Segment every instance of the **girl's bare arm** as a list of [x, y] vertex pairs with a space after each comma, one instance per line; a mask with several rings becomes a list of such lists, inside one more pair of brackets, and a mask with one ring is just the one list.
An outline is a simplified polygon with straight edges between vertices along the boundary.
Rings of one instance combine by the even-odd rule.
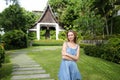
[[63, 43], [62, 52], [62, 58], [65, 59], [70, 60], [74, 60], [70, 57], [65, 55], [69, 53], [66, 53], [66, 47], [67, 49], [66, 42]]
[[78, 45], [77, 53], [74, 57], [74, 55], [71, 55], [67, 53], [65, 55], [76, 61], [79, 59], [79, 53], [80, 55], [79, 51], [80, 53], [80, 47]]

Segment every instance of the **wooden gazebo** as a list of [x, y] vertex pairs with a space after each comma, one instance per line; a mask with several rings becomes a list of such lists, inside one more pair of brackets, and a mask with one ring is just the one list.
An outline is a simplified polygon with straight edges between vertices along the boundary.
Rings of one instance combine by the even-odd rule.
[[56, 40], [58, 40], [58, 36], [59, 32], [60, 31], [64, 30], [59, 26], [57, 19], [56, 20], [54, 13], [53, 15], [52, 9], [51, 9], [49, 4], [47, 4], [47, 6], [40, 19], [35, 23], [34, 28], [33, 26], [30, 30], [29, 28], [29, 31], [36, 31], [38, 41], [39, 39], [40, 41], [40, 31], [41, 27], [44, 27], [46, 30], [45, 36], [46, 38], [50, 38], [50, 27], [54, 27], [56, 31]]

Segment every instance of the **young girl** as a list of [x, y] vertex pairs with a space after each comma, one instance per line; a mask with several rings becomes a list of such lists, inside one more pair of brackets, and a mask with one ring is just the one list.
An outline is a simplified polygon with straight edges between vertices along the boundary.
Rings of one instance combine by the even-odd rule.
[[62, 61], [60, 66], [59, 75], [58, 73], [59, 80], [81, 80], [81, 76], [77, 66], [76, 62], [79, 58], [79, 54], [80, 50], [79, 46], [76, 42], [77, 38], [76, 32], [75, 32], [71, 30], [67, 32], [67, 39], [68, 41], [63, 43], [62, 52]]

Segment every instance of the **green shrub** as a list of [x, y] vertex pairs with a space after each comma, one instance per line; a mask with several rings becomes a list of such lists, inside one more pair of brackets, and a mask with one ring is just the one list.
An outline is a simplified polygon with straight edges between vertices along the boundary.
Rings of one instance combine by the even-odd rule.
[[112, 38], [120, 38], [120, 34], [116, 34], [118, 35], [108, 35], [110, 36], [105, 35], [103, 39], [106, 40], [108, 40]]
[[65, 40], [66, 38], [66, 32], [64, 31], [59, 32], [59, 36], [58, 34], [59, 38], [60, 39]]
[[62, 45], [64, 41], [62, 40], [40, 40], [38, 41], [39, 40], [33, 42], [33, 46], [62, 46]]
[[55, 41], [56, 37], [56, 31], [54, 30], [50, 30], [50, 39], [54, 39]]
[[110, 39], [105, 43], [101, 45], [91, 46], [85, 46], [84, 48], [85, 54], [92, 56], [99, 57], [109, 61], [114, 62], [119, 64], [120, 62], [120, 39], [118, 38], [112, 38]]
[[80, 48], [85, 48], [87, 46], [96, 46], [94, 44], [90, 44], [84, 43], [80, 43]]
[[102, 46], [103, 50], [104, 53], [101, 55], [102, 58], [113, 62], [120, 63], [120, 39], [118, 38], [112, 38], [108, 40], [107, 43]]
[[[50, 30], [50, 39], [56, 40], [54, 39], [56, 39], [56, 31], [54, 30]], [[45, 40], [45, 36], [46, 30], [44, 29], [40, 31], [40, 38], [41, 40]]]
[[119, 16], [113, 17], [113, 26], [112, 29], [113, 27], [112, 31], [113, 29], [112, 33], [115, 34], [120, 34], [120, 14]]
[[4, 36], [3, 37], [3, 41], [5, 41], [5, 49], [13, 49], [24, 48], [28, 46], [28, 40], [27, 36], [23, 31], [19, 30], [15, 30], [7, 32], [6, 32]]
[[35, 40], [36, 38], [36, 33], [34, 32], [29, 32], [28, 35], [28, 39], [31, 40]]
[[44, 40], [45, 38], [45, 30], [40, 30], [40, 39]]
[[0, 68], [2, 65], [3, 62], [4, 64], [5, 57], [5, 53], [4, 48], [1, 44], [0, 47]]
[[84, 47], [85, 53], [86, 54], [90, 56], [99, 57], [101, 57], [101, 48], [98, 46], [93, 45], [95, 46], [89, 46], [91, 45], [87, 46]]

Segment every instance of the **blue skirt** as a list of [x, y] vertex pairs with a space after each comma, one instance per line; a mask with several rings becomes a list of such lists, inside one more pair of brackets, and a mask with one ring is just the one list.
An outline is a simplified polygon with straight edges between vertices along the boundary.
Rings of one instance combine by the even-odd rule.
[[76, 62], [74, 61], [67, 60], [63, 59], [61, 63], [60, 68], [58, 75], [59, 80], [81, 80], [81, 75], [78, 69]]

